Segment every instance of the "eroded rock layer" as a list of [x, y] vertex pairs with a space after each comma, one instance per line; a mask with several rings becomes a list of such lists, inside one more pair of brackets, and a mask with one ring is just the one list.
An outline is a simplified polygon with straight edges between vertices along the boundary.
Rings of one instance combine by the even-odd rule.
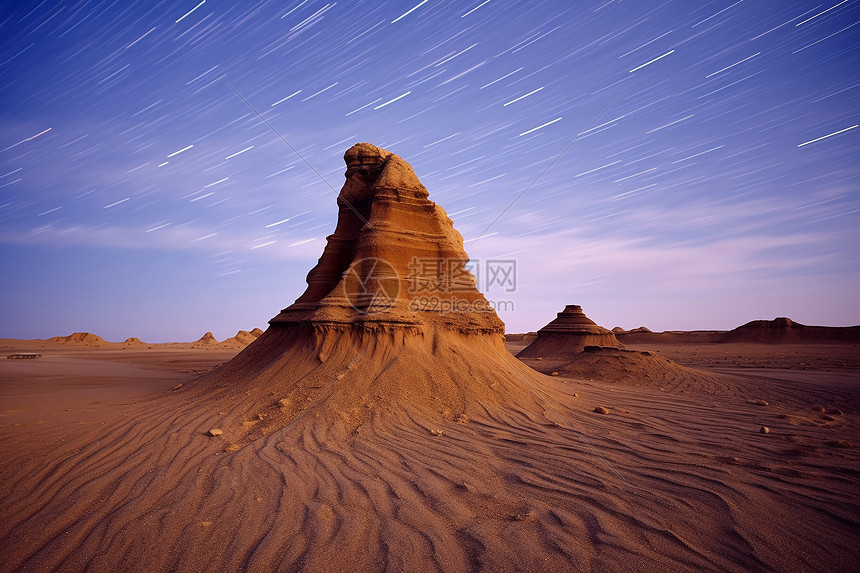
[[336, 230], [327, 239], [327, 245], [318, 263], [307, 276], [308, 288], [295, 302], [270, 321], [271, 326], [295, 324], [345, 325], [351, 328], [387, 329], [394, 325], [426, 334], [435, 329], [501, 335], [505, 328], [476, 286], [474, 277], [466, 269], [469, 259], [463, 248], [462, 238], [442, 208], [428, 199], [428, 191], [420, 182], [409, 164], [396, 155], [367, 143], [359, 143], [345, 152], [346, 180], [337, 201], [339, 210]]

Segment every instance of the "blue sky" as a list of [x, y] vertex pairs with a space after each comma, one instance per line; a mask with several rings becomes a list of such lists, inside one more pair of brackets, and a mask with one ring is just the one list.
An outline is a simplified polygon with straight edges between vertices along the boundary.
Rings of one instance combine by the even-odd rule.
[[753, 319], [787, 316], [805, 324], [860, 325], [860, 23], [858, 1], [542, 1], [276, 2], [45, 2], [5, 2], [0, 9], [0, 251], [0, 337], [43, 338], [87, 329], [113, 341], [135, 336], [152, 342], [195, 339], [209, 329], [220, 339], [259, 326], [298, 297], [336, 222], [335, 198], [343, 180], [343, 151], [364, 140], [403, 156], [454, 221], [473, 260], [516, 259], [516, 292], [480, 284], [490, 300], [513, 303], [501, 314], [511, 332], [536, 330], [568, 304], [581, 304], [589, 316], [606, 327], [668, 329], [729, 329]]

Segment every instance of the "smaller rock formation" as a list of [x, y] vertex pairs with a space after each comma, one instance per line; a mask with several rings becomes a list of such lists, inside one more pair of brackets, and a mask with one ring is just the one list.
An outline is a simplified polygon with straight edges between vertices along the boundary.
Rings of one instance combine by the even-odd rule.
[[220, 344], [215, 338], [212, 332], [206, 332], [202, 337], [193, 343], [194, 347], [207, 347], [220, 346]]
[[619, 335], [636, 334], [643, 333], [648, 334], [653, 332], [645, 326], [641, 326], [630, 330], [626, 330], [619, 326], [617, 326], [612, 329], [613, 334]]
[[517, 355], [520, 358], [535, 358], [542, 357], [558, 358], [580, 353], [590, 346], [623, 348], [622, 344], [618, 341], [612, 331], [598, 325], [586, 316], [579, 305], [567, 305], [563, 311], [558, 313], [557, 318], [539, 330], [534, 341]]
[[67, 336], [56, 336], [49, 339], [49, 341], [62, 344], [68, 344], [97, 347], [108, 343], [99, 336], [88, 332], [77, 332]]
[[[244, 348], [259, 337], [262, 332], [260, 329], [254, 329], [254, 331], [239, 330], [235, 336], [224, 340], [221, 344], [222, 346], [232, 348]], [[255, 332], [259, 332], [259, 334], [255, 334]]]

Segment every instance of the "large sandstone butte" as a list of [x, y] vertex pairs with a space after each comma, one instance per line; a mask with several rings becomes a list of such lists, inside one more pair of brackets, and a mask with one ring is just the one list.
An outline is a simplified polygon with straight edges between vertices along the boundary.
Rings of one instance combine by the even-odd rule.
[[554, 358], [563, 357], [580, 353], [584, 351], [586, 347], [593, 346], [623, 348], [622, 344], [617, 340], [613, 332], [596, 324], [586, 316], [580, 305], [567, 305], [563, 311], [557, 314], [556, 318], [538, 331], [536, 339], [518, 354], [518, 358], [539, 358], [550, 357]]
[[[196, 384], [197, 391], [233, 393], [241, 389], [256, 398], [248, 401], [257, 411], [239, 411], [223, 423], [239, 441], [253, 440], [296, 419], [310, 404], [338, 420], [344, 430], [352, 431], [365, 422], [374, 410], [367, 403], [382, 401], [404, 411], [417, 408], [441, 421], [512, 403], [542, 411], [528, 385], [541, 376], [511, 357], [504, 347], [504, 325], [476, 287], [462, 239], [443, 209], [428, 199], [428, 192], [403, 158], [367, 143], [358, 143], [345, 152], [346, 180], [338, 197], [338, 222], [316, 266], [308, 273], [305, 293], [271, 320], [269, 328], [234, 359]], [[261, 414], [257, 424], [243, 424], [249, 415]]]

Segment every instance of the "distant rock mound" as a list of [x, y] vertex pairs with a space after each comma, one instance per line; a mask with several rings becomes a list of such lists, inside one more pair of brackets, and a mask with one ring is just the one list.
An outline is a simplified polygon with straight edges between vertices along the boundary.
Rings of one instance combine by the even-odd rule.
[[643, 333], [652, 333], [652, 331], [645, 326], [641, 326], [630, 330], [626, 330], [619, 326], [617, 326], [612, 329], [613, 333], [617, 335], [642, 334]]
[[725, 335], [725, 331], [675, 331], [653, 332], [645, 327], [640, 327], [628, 331], [616, 332], [616, 336], [618, 340], [625, 344], [705, 344], [723, 342]]
[[259, 335], [255, 335], [249, 331], [241, 330], [232, 338], [245, 345], [249, 344], [255, 340], [259, 337]]
[[521, 343], [529, 344], [537, 338], [537, 332], [530, 332], [526, 333], [505, 333], [505, 340], [508, 342], [523, 342]]
[[567, 305], [563, 311], [559, 313], [556, 318], [538, 331], [536, 339], [518, 354], [518, 358], [554, 358], [563, 357], [580, 353], [588, 346], [610, 347], [623, 348], [622, 344], [618, 341], [613, 332], [596, 324], [586, 316], [579, 305]]
[[193, 343], [193, 347], [197, 348], [202, 347], [211, 347], [222, 346], [215, 338], [212, 332], [206, 332], [202, 337]]
[[77, 332], [67, 336], [56, 336], [49, 339], [48, 340], [55, 343], [76, 345], [98, 347], [107, 344], [107, 342], [99, 336], [88, 332]]
[[786, 317], [779, 317], [772, 320], [755, 320], [747, 323], [728, 332], [723, 338], [723, 342], [752, 342], [776, 344], [785, 344], [815, 341], [860, 341], [860, 326], [842, 327], [809, 326], [798, 323]]
[[[220, 345], [224, 347], [235, 348], [244, 348], [258, 338], [263, 331], [259, 329], [254, 329], [253, 331], [239, 330], [235, 336], [224, 340]], [[256, 330], [260, 334], [255, 334]]]
[[130, 337], [125, 340], [122, 344], [125, 346], [142, 346], [147, 344], [142, 341], [136, 337]]

